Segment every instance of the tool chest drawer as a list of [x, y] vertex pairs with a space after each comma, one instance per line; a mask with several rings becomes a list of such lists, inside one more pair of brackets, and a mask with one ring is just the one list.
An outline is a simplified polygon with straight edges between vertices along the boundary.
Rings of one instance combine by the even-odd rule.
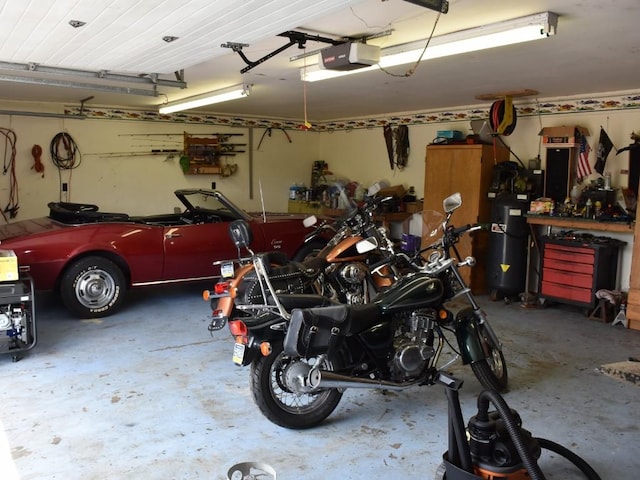
[[626, 243], [618, 240], [605, 237], [594, 237], [590, 235], [580, 236], [554, 237], [545, 236], [541, 238], [542, 254], [542, 261], [539, 288], [539, 293], [541, 298], [588, 308], [592, 308], [598, 303], [594, 293], [601, 289], [614, 290], [617, 282], [618, 254], [619, 247]]

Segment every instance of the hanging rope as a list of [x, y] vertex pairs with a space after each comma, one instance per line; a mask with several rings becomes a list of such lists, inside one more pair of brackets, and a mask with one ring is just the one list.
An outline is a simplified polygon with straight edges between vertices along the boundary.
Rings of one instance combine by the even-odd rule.
[[1, 212], [5, 221], [8, 221], [5, 213], [9, 213], [9, 218], [16, 218], [19, 206], [18, 203], [18, 187], [17, 178], [15, 172], [16, 145], [17, 137], [15, 132], [10, 129], [0, 127], [0, 132], [5, 138], [5, 147], [3, 159], [3, 175], [10, 174], [10, 191], [8, 204]]

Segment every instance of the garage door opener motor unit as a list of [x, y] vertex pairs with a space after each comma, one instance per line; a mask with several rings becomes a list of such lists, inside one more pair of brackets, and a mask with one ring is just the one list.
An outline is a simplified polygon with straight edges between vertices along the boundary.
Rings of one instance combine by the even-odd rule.
[[325, 48], [320, 51], [320, 60], [319, 65], [325, 69], [346, 71], [351, 70], [368, 67], [378, 63], [380, 59], [380, 47], [359, 42], [348, 42], [336, 45]]

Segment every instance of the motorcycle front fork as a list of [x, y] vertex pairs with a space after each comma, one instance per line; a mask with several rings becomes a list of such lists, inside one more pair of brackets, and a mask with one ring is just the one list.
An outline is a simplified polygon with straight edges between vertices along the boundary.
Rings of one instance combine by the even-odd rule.
[[463, 295], [465, 296], [470, 304], [477, 319], [478, 324], [483, 326], [491, 343], [497, 348], [501, 350], [502, 349], [502, 345], [487, 319], [486, 313], [481, 308], [474, 296], [471, 290], [464, 281], [457, 268], [453, 267], [452, 266], [451, 271], [462, 288], [455, 296], [456, 297]]

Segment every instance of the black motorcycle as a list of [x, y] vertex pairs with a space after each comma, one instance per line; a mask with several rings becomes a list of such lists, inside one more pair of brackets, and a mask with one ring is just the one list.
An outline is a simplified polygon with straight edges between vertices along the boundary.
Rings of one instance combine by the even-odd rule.
[[[345, 388], [373, 388], [389, 390], [403, 390], [409, 387], [434, 384], [439, 374], [460, 358], [464, 364], [469, 364], [483, 387], [503, 392], [507, 386], [507, 369], [501, 346], [487, 319], [458, 271], [461, 266], [473, 266], [475, 261], [471, 256], [460, 262], [454, 245], [463, 233], [480, 229], [477, 225], [454, 228], [448, 224], [453, 212], [463, 203], [458, 193], [443, 201], [446, 216], [440, 227], [442, 238], [425, 249], [434, 251], [423, 264], [413, 261], [415, 271], [402, 277], [368, 304], [335, 304], [323, 307], [293, 308], [289, 320], [267, 315], [262, 322], [253, 317], [250, 325], [239, 319], [230, 320], [229, 327], [236, 340], [232, 360], [238, 365], [251, 365], [250, 387], [255, 401], [262, 413], [273, 423], [287, 428], [300, 429], [316, 426], [329, 416], [337, 406]], [[464, 297], [469, 305], [455, 313], [444, 304], [450, 300]], [[446, 344], [455, 353], [445, 365], [438, 364]], [[231, 233], [239, 245], [243, 244], [244, 228]], [[375, 241], [365, 239], [358, 245], [363, 250], [375, 247]]]

